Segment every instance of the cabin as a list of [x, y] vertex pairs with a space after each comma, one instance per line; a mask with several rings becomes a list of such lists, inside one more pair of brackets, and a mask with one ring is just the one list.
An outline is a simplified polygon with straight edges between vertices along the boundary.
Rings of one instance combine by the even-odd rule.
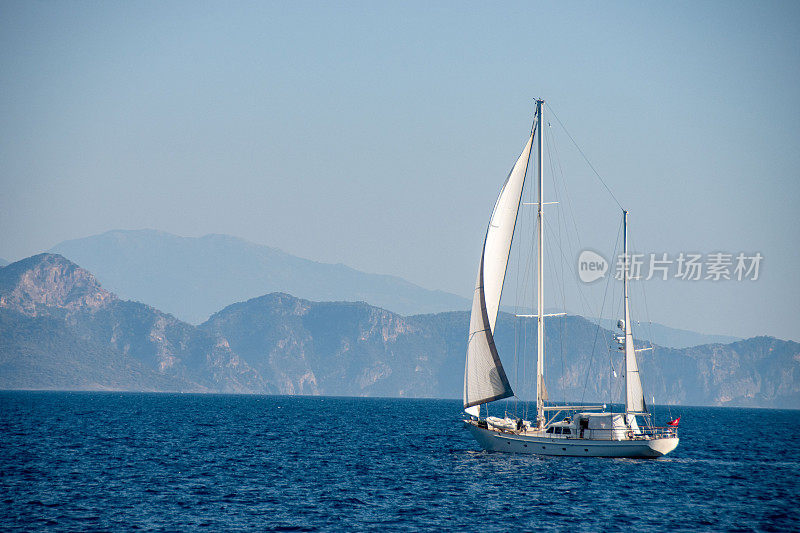
[[[594, 412], [583, 412], [549, 424], [544, 431], [544, 436], [551, 438], [604, 440], [631, 440], [644, 435], [637, 423], [635, 416], [618, 413]], [[541, 435], [540, 431], [531, 427], [531, 422], [520, 418], [511, 418], [507, 416], [503, 418], [489, 416], [479, 427], [510, 433], [526, 433], [533, 431]]]
[[596, 439], [603, 440], [625, 440], [641, 434], [641, 431], [636, 420], [635, 416], [626, 415], [621, 413], [586, 413], [577, 413], [571, 423], [573, 428], [577, 430], [577, 434], [578, 438]]

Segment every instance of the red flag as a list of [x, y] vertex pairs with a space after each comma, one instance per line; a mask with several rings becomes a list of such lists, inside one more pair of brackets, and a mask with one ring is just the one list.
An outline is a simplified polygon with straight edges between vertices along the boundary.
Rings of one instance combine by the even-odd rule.
[[678, 426], [680, 421], [680, 417], [677, 418], [668, 422], [667, 424], [670, 426]]

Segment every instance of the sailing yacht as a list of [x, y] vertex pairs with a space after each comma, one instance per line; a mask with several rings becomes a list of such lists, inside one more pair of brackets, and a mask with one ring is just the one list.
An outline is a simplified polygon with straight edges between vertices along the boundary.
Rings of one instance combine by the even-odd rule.
[[[464, 420], [466, 427], [485, 450], [544, 455], [621, 457], [660, 457], [674, 450], [678, 444], [677, 427], [654, 427], [643, 396], [631, 326], [628, 292], [629, 277], [627, 225], [628, 213], [623, 211], [623, 251], [625, 260], [623, 277], [624, 317], [617, 324], [623, 334], [615, 337], [625, 355], [625, 411], [619, 413], [606, 411], [605, 406], [549, 405], [544, 378], [544, 318], [559, 315], [544, 313], [543, 253], [544, 227], [543, 175], [542, 162], [543, 143], [542, 134], [544, 100], [537, 100], [534, 124], [524, 149], [509, 174], [501, 190], [490, 219], [480, 260], [471, 313], [464, 379], [463, 402], [468, 418]], [[537, 319], [536, 420], [505, 417], [481, 416], [480, 405], [515, 396], [502, 364], [494, 340], [495, 326], [525, 180], [534, 142], [537, 146], [536, 171], [538, 184], [537, 221], [537, 315], [518, 315]]]

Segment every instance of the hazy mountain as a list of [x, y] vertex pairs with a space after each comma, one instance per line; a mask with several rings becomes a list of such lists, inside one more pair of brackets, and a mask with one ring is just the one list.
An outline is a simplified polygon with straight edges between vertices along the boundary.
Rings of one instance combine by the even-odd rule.
[[[268, 295], [230, 306], [215, 314], [201, 328], [229, 342], [231, 348], [261, 373], [267, 381], [277, 385], [281, 393], [371, 396], [403, 396], [420, 397], [453, 396], [453, 389], [441, 390], [437, 374], [450, 363], [443, 341], [425, 321], [401, 316], [362, 302], [313, 302], [278, 293]], [[463, 362], [445, 370], [458, 372]]]
[[[660, 346], [675, 348], [682, 348], [706, 344], [724, 344], [736, 342], [743, 339], [738, 337], [719, 335], [713, 335], [700, 333], [683, 329], [673, 328], [657, 323], [633, 322], [632, 326], [634, 334], [638, 338], [647, 339]], [[616, 324], [616, 320], [608, 319], [601, 319], [601, 325], [608, 329], [614, 328]]]
[[[343, 395], [461, 397], [469, 313], [453, 312], [405, 317], [363, 303], [311, 302], [283, 294], [271, 294], [227, 307], [214, 315], [200, 328], [226, 340], [236, 353], [283, 393]], [[800, 408], [800, 379], [800, 344], [761, 336], [727, 345], [715, 344], [683, 349], [658, 348], [638, 354], [649, 402], [686, 404], [791, 407]], [[607, 401], [613, 388], [613, 398], [621, 398], [623, 359], [613, 342], [612, 333], [578, 316], [548, 319], [545, 344], [548, 350], [546, 373], [551, 400]], [[536, 330], [534, 320], [521, 321], [503, 312], [498, 317], [495, 340], [514, 388], [520, 396], [532, 398]], [[619, 377], [612, 377], [612, 363]]]
[[0, 258], [0, 267], [3, 267], [9, 264], [9, 263], [10, 262], [3, 258]]
[[0, 269], [0, 388], [97, 389], [248, 392], [264, 386], [258, 375], [224, 345], [196, 328], [141, 303], [124, 301], [102, 288], [92, 274], [58, 255], [39, 254]]
[[[404, 315], [468, 309], [471, 302], [457, 295], [424, 289], [397, 277], [364, 273], [345, 266], [320, 263], [292, 256], [279, 250], [224, 235], [210, 235], [198, 238], [186, 238], [152, 230], [122, 231], [117, 230], [90, 237], [63, 242], [51, 249], [93, 272], [106, 288], [124, 298], [146, 303], [191, 323], [198, 324], [226, 305], [274, 292], [283, 292], [314, 301], [361, 301]], [[672, 328], [654, 323], [641, 332], [641, 337], [650, 339], [658, 345], [679, 348], [703, 344], [734, 342], [740, 338], [710, 335]], [[603, 320], [602, 326], [613, 329], [614, 320]]]
[[105, 287], [122, 297], [147, 303], [190, 323], [200, 323], [224, 306], [271, 292], [286, 292], [312, 300], [366, 301], [401, 314], [432, 312], [468, 308], [470, 303], [465, 298], [445, 292], [428, 290], [394, 276], [364, 273], [340, 264], [324, 264], [293, 256], [274, 248], [258, 245], [227, 235], [209, 235], [198, 238], [181, 237], [152, 230], [112, 231], [99, 235], [63, 242], [54, 247], [51, 252], [60, 254], [93, 272]]
[[[468, 312], [451, 312], [405, 317], [361, 302], [313, 302], [278, 292], [225, 307], [198, 328], [143, 304], [122, 300], [101, 287], [92, 274], [60, 256], [43, 253], [0, 269], [0, 388], [100, 389], [424, 397], [461, 397]], [[647, 401], [655, 395], [656, 403], [800, 408], [800, 343], [759, 337], [728, 344], [711, 344], [682, 349], [659, 348], [639, 354]], [[548, 319], [545, 342], [548, 352], [546, 378], [551, 400], [602, 401], [621, 397], [623, 357], [612, 345], [612, 333], [578, 316]], [[535, 346], [535, 322], [500, 313], [495, 338], [513, 387], [521, 397], [532, 397], [534, 353], [520, 346]]]
[[655, 359], [646, 357], [639, 360], [642, 371], [646, 376], [655, 365], [659, 371], [652, 378], [647, 378], [644, 383], [664, 392], [674, 403], [700, 405], [729, 405], [753, 407], [800, 408], [800, 343], [776, 339], [772, 337], [760, 336], [728, 344], [714, 344], [698, 346], [680, 350], [661, 349], [656, 351]]

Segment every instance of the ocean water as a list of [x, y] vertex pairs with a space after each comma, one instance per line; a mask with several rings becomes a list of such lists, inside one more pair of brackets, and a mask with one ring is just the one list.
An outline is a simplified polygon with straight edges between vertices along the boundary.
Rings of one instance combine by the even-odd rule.
[[788, 531], [800, 529], [800, 411], [717, 408], [673, 408], [673, 414], [681, 414], [681, 442], [676, 452], [656, 460], [524, 456], [482, 452], [460, 423], [460, 401], [216, 395], [40, 392], [1, 392], [0, 397], [0, 531], [177, 530], [345, 531], [680, 530]]

